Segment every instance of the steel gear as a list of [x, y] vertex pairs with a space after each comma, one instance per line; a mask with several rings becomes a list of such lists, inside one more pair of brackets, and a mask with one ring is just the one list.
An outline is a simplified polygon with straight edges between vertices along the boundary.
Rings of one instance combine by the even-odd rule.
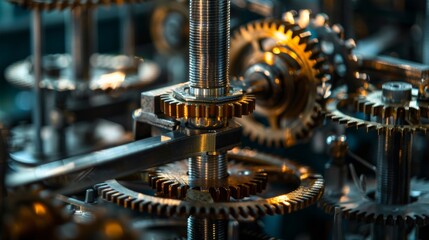
[[141, 182], [133, 186], [129, 183], [112, 180], [99, 184], [95, 186], [101, 198], [115, 203], [126, 208], [130, 208], [138, 211], [170, 216], [175, 215], [214, 216], [232, 216], [235, 218], [244, 218], [261, 216], [267, 214], [287, 214], [304, 208], [316, 202], [321, 196], [323, 192], [324, 184], [322, 176], [318, 174], [313, 173], [309, 168], [287, 160], [249, 150], [234, 149], [228, 153], [229, 158], [237, 161], [241, 161], [258, 165], [262, 168], [267, 168], [270, 175], [270, 180], [274, 183], [281, 183], [282, 189], [271, 188], [272, 186], [268, 185], [269, 190], [265, 193], [260, 195], [248, 197], [238, 201], [222, 202], [217, 202], [173, 199], [157, 197], [133, 190], [135, 188], [139, 188], [143, 191]]
[[[413, 225], [423, 226], [429, 224], [429, 183], [426, 181], [413, 179], [411, 182], [411, 198], [415, 200], [409, 204], [401, 205], [386, 205], [378, 204], [372, 199], [371, 194], [363, 195], [359, 191], [354, 184], [350, 182], [344, 186], [343, 194], [340, 196], [324, 196], [319, 203], [319, 206], [329, 213], [334, 213], [336, 207], [341, 207], [344, 218], [369, 223], [374, 223], [386, 225], [406, 225], [415, 226]], [[375, 188], [375, 183], [371, 186], [367, 186], [368, 192], [373, 193]]]
[[[140, 88], [153, 82], [159, 76], [160, 71], [157, 65], [150, 61], [137, 62], [138, 69], [132, 68], [130, 60], [135, 61], [126, 56], [120, 55], [93, 54], [91, 64], [93, 69], [92, 77], [87, 87], [93, 91], [113, 91], [136, 88]], [[42, 88], [58, 91], [65, 91], [77, 89], [84, 87], [77, 84], [71, 77], [71, 57], [67, 54], [54, 54], [43, 57], [44, 67], [44, 78], [41, 83]], [[8, 67], [5, 71], [5, 78], [11, 83], [17, 86], [27, 88], [31, 88], [34, 83], [32, 64], [30, 59], [26, 59], [15, 63]]]
[[329, 71], [331, 78], [331, 83], [333, 88], [346, 83], [349, 84], [355, 79], [355, 74], [357, 66], [356, 58], [351, 51], [357, 46], [353, 38], [345, 39], [344, 30], [341, 25], [337, 24], [330, 25], [328, 16], [323, 13], [313, 15], [309, 9], [303, 9], [298, 12], [294, 11], [289, 11], [283, 14], [283, 20], [290, 23], [299, 25], [301, 27], [311, 32], [313, 37], [318, 39], [321, 53], [327, 59], [325, 66], [329, 66]]
[[103, 5], [108, 6], [114, 4], [120, 5], [123, 4], [140, 3], [146, 0], [7, 0], [10, 2], [28, 9], [40, 9], [49, 11], [52, 10], [63, 10], [69, 8], [82, 7], [89, 8], [94, 7], [99, 5]]
[[360, 96], [356, 98], [355, 103], [358, 111], [363, 113], [367, 115], [382, 118], [390, 118], [397, 119], [398, 114], [402, 114], [409, 123], [420, 124], [423, 118], [429, 118], [429, 107], [428, 103], [424, 102], [418, 101], [416, 95], [409, 101], [403, 104], [385, 104], [382, 99], [382, 91], [376, 91], [371, 93], [366, 96]]
[[380, 92], [376, 91], [368, 94], [370, 101], [364, 96], [347, 95], [344, 89], [340, 89], [336, 98], [329, 100], [323, 113], [326, 118], [343, 125], [346, 127], [365, 128], [366, 131], [375, 130], [380, 134], [386, 131], [393, 132], [409, 132], [413, 133], [418, 132], [428, 133], [429, 125], [424, 123], [424, 121], [412, 122], [408, 122], [403, 125], [398, 125], [380, 122], [375, 119], [371, 119], [367, 120], [363, 117], [358, 117], [362, 112], [368, 115], [378, 117], [380, 116], [393, 117], [397, 114], [399, 109], [405, 113], [409, 114], [409, 120], [414, 120], [428, 117], [427, 108], [425, 104], [418, 104], [411, 100], [410, 105], [403, 107], [398, 107], [394, 105], [388, 105], [383, 103], [382, 105], [374, 104], [374, 98], [380, 96]]
[[[214, 201], [226, 201], [232, 197], [236, 199], [239, 199], [262, 192], [265, 189], [267, 181], [267, 174], [259, 168], [255, 168], [238, 163], [230, 162], [228, 165], [228, 169], [229, 177], [224, 181], [218, 181], [213, 183], [214, 187], [210, 187], [209, 191]], [[186, 192], [190, 187], [187, 173], [188, 169], [188, 160], [179, 161], [163, 166], [159, 167], [153, 172], [149, 173], [149, 184], [161, 194], [160, 196], [182, 199], [186, 197]], [[206, 184], [204, 183], [197, 184], [195, 185], [203, 186]]]
[[[320, 119], [319, 111], [320, 107], [318, 100], [326, 96], [326, 80], [323, 68], [324, 59], [320, 57], [317, 47], [317, 39], [310, 40], [310, 33], [296, 25], [272, 20], [263, 20], [250, 23], [236, 31], [231, 40], [231, 75], [239, 80], [243, 78], [249, 68], [258, 64], [275, 68], [281, 78], [286, 80], [281, 82], [279, 78], [272, 79], [273, 85], [283, 93], [276, 96], [275, 92], [269, 96], [271, 102], [266, 101], [265, 97], [258, 98], [255, 114], [238, 120], [243, 126], [244, 133], [249, 136], [252, 140], [272, 146], [290, 146], [296, 144], [296, 142], [309, 136], [312, 128], [318, 124]], [[272, 95], [274, 95], [275, 100], [271, 101]], [[268, 125], [261, 123], [268, 121]]]
[[255, 98], [250, 95], [242, 95], [237, 97], [232, 100], [228, 101], [215, 103], [205, 102], [197, 102], [178, 99], [175, 95], [175, 91], [168, 93], [161, 96], [160, 101], [160, 109], [166, 116], [174, 118], [224, 118], [241, 117], [248, 114], [252, 113], [255, 108]]

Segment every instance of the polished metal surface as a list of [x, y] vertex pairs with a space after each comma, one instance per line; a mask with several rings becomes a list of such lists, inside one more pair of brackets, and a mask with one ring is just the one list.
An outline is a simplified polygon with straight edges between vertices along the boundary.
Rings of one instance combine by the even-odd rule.
[[[141, 140], [108, 149], [85, 155], [73, 157], [40, 165], [27, 171], [12, 173], [7, 176], [7, 186], [12, 187], [38, 182], [45, 180], [68, 176], [65, 182], [64, 191], [80, 189], [88, 186], [108, 179], [127, 175], [132, 173], [141, 168], [141, 170], [179, 160], [207, 152], [215, 152], [232, 148], [239, 142], [240, 128], [231, 123], [230, 126], [220, 130], [207, 132], [201, 131], [197, 132], [181, 131], [170, 132], [162, 135]], [[119, 171], [111, 171], [115, 169]]]

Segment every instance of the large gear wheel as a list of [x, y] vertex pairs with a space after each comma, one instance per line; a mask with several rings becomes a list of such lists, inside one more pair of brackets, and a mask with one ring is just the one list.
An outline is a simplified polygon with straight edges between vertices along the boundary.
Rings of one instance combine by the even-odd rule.
[[229, 159], [242, 162], [255, 164], [263, 169], [267, 168], [271, 183], [275, 184], [282, 189], [274, 188], [269, 184], [266, 193], [245, 198], [237, 201], [221, 202], [172, 199], [168, 198], [156, 197], [143, 192], [144, 188], [141, 182], [135, 184], [113, 180], [102, 183], [95, 186], [101, 198], [115, 203], [126, 208], [130, 208], [137, 211], [169, 216], [178, 215], [190, 216], [189, 215], [206, 217], [213, 216], [219, 216], [239, 218], [257, 217], [267, 214], [287, 214], [304, 208], [314, 203], [320, 198], [323, 193], [324, 185], [323, 179], [321, 175], [313, 173], [309, 168], [284, 159], [260, 153], [250, 150], [234, 149], [228, 153]]
[[324, 59], [319, 57], [316, 39], [310, 40], [310, 33], [296, 25], [272, 20], [263, 20], [250, 23], [236, 31], [231, 40], [231, 66], [230, 71], [233, 77], [240, 80], [246, 75], [246, 71], [252, 67], [258, 65], [267, 66], [277, 72], [279, 77], [271, 80], [280, 93], [274, 91], [272, 95], [280, 96], [265, 96], [258, 99], [254, 116], [250, 116], [237, 120], [242, 124], [244, 131], [252, 140], [272, 146], [290, 146], [295, 144], [300, 140], [307, 138], [310, 134], [312, 129], [319, 123], [320, 117], [319, 111], [320, 107], [318, 100], [326, 95], [319, 87], [324, 86], [326, 78], [322, 68]]
[[[228, 173], [229, 175], [226, 181], [218, 181], [214, 183], [215, 187], [210, 187], [209, 191], [214, 201], [226, 201], [232, 197], [236, 199], [240, 199], [252, 195], [259, 193], [265, 190], [267, 179], [267, 173], [263, 171], [259, 168], [255, 168], [238, 163], [229, 162], [228, 167]], [[187, 173], [188, 169], [188, 163], [187, 159], [182, 161], [179, 161], [159, 167], [153, 172], [149, 173], [149, 181], [150, 185], [165, 197], [182, 199], [186, 197], [187, 190], [190, 188], [189, 181]], [[200, 186], [205, 185], [202, 182]]]
[[[319, 203], [319, 206], [329, 213], [334, 213], [336, 207], [340, 207], [344, 218], [369, 223], [375, 223], [385, 225], [404, 225], [415, 226], [413, 225], [423, 226], [429, 224], [429, 184], [427, 181], [412, 179], [411, 184], [412, 202], [404, 205], [387, 205], [377, 204], [372, 198], [371, 194], [363, 195], [359, 191], [354, 184], [350, 182], [345, 185], [341, 196], [324, 196]], [[374, 193], [375, 188], [375, 184], [371, 185], [367, 185], [367, 192]]]
[[[390, 132], [412, 132], [410, 133], [420, 132], [427, 133], [429, 126], [425, 121], [429, 118], [428, 111], [428, 105], [425, 103], [418, 103], [415, 96], [405, 105], [395, 105], [383, 103], [380, 99], [381, 97], [381, 91], [377, 90], [373, 92], [363, 95], [349, 95], [345, 93], [345, 89], [343, 88], [338, 90], [336, 97], [330, 100], [327, 104], [324, 113], [326, 118], [339, 123], [347, 127], [364, 128], [368, 131], [375, 130], [380, 134], [387, 131]], [[400, 115], [405, 117], [406, 121], [404, 125], [397, 125], [389, 123], [383, 123], [377, 120], [379, 118], [391, 118], [396, 119], [399, 113]]]
[[10, 2], [28, 9], [38, 9], [50, 11], [51, 10], [63, 10], [69, 8], [81, 7], [90, 8], [95, 6], [102, 5], [108, 6], [114, 4], [120, 5], [123, 4], [139, 3], [147, 0], [7, 0]]

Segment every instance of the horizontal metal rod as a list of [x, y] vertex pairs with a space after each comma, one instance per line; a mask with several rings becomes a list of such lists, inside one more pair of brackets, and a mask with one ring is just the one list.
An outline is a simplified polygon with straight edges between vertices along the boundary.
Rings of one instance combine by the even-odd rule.
[[185, 159], [206, 152], [214, 152], [231, 149], [239, 144], [241, 133], [241, 127], [235, 124], [230, 124], [230, 126], [224, 129], [215, 131], [201, 131], [185, 129], [166, 133], [162, 135], [141, 140], [115, 147], [80, 156], [77, 156], [40, 165], [30, 170], [18, 172], [9, 173], [6, 178], [6, 183], [8, 187], [15, 187], [47, 180], [55, 180], [58, 176], [62, 179], [67, 179], [66, 188], [62, 188], [59, 192], [69, 192], [80, 189], [110, 179], [122, 177], [138, 171], [175, 161]]

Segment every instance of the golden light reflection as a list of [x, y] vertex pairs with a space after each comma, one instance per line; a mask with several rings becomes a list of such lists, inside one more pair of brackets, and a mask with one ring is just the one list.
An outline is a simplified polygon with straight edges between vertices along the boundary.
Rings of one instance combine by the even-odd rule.
[[272, 65], [274, 64], [274, 55], [272, 53], [268, 52], [267, 52], [265, 53], [264, 54], [264, 59], [267, 64]]
[[125, 79], [125, 73], [121, 72], [112, 72], [114, 73], [110, 73], [99, 76], [101, 77], [97, 80], [96, 85], [98, 85], [101, 89], [105, 90], [106, 89], [115, 89], [121, 86]]
[[276, 48], [272, 48], [274, 49], [272, 50], [274, 54], [280, 54], [281, 52], [281, 51], [278, 47], [274, 47]]
[[105, 224], [104, 232], [107, 237], [113, 239], [121, 237], [123, 234], [123, 229], [121, 225], [119, 223], [115, 222], [109, 222]]
[[38, 215], [45, 215], [47, 211], [46, 207], [43, 204], [39, 203], [37, 203], [37, 202], [33, 204], [33, 208], [35, 213]]

